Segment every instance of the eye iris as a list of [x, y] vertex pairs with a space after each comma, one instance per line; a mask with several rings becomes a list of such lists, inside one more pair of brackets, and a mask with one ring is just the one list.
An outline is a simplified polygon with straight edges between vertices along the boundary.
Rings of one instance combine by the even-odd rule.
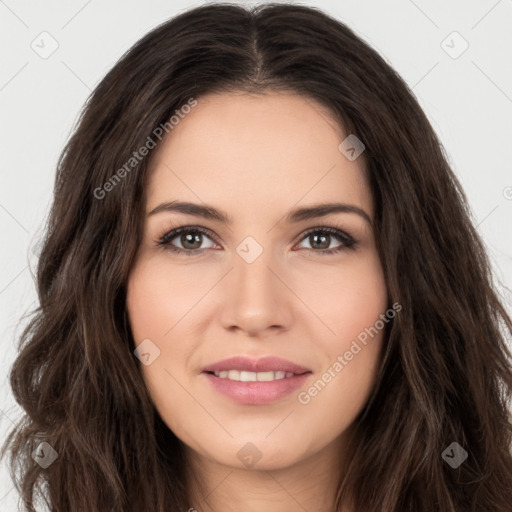
[[[196, 249], [200, 247], [201, 246], [202, 238], [202, 234], [198, 232], [193, 233], [195, 234], [188, 233], [184, 234], [181, 235], [181, 239], [180, 240], [182, 244], [185, 249]], [[188, 247], [187, 244], [191, 244]]]
[[[197, 230], [194, 231], [190, 230], [179, 235], [180, 241], [184, 250], [190, 250], [199, 249], [202, 243], [203, 233]], [[309, 236], [309, 241], [313, 249], [329, 249], [332, 234], [331, 236], [328, 232], [317, 231], [316, 233], [311, 233]]]
[[[329, 247], [330, 243], [330, 235], [324, 235], [313, 234], [309, 237], [311, 245], [311, 246], [315, 248], [315, 247], [321, 249], [325, 249]], [[318, 242], [319, 239], [322, 240]]]

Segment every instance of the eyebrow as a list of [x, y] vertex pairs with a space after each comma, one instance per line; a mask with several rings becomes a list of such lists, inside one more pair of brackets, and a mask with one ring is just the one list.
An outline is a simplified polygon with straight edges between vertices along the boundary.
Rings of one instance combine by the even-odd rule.
[[[354, 205], [343, 203], [325, 203], [304, 207], [298, 208], [291, 211], [285, 216], [282, 222], [287, 223], [297, 223], [303, 221], [322, 217], [336, 213], [349, 213], [358, 215], [372, 226], [372, 221], [369, 215], [362, 209]], [[170, 202], [165, 202], [157, 206], [148, 213], [148, 217], [163, 212], [176, 212], [199, 217], [211, 220], [219, 221], [225, 224], [231, 225], [233, 221], [227, 213], [223, 211], [208, 205], [179, 201], [172, 201]]]

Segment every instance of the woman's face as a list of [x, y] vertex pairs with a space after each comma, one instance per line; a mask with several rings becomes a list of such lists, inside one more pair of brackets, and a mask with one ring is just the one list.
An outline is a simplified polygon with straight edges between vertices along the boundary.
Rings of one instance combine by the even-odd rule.
[[[127, 307], [133, 335], [144, 378], [153, 401], [163, 421], [199, 457], [232, 467], [285, 468], [321, 452], [338, 453], [332, 449], [342, 445], [347, 430], [369, 397], [379, 363], [387, 301], [387, 292], [371, 224], [373, 213], [371, 194], [364, 173], [363, 157], [339, 146], [347, 136], [321, 105], [297, 95], [272, 93], [258, 96], [238, 94], [206, 95], [177, 123], [154, 153], [147, 183], [147, 205], [143, 240], [128, 282]], [[171, 229], [187, 226], [194, 228], [166, 238], [167, 245], [157, 243]], [[345, 206], [313, 212], [309, 208], [335, 204]]]

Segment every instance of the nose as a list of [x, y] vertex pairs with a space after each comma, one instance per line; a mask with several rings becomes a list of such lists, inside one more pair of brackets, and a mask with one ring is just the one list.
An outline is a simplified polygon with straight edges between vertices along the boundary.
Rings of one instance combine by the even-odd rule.
[[221, 317], [221, 323], [225, 329], [233, 331], [240, 330], [252, 337], [262, 336], [266, 331], [287, 330], [290, 326], [293, 318], [292, 305], [293, 293], [286, 287], [286, 279], [282, 266], [271, 260], [269, 250], [264, 250], [256, 260], [249, 263], [237, 254], [234, 258], [234, 267], [225, 280], [223, 291], [223, 307]]

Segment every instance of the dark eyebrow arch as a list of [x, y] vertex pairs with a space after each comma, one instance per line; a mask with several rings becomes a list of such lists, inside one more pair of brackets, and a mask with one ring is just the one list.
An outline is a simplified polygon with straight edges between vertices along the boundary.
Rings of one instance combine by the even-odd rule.
[[284, 223], [294, 223], [326, 216], [335, 213], [352, 213], [361, 216], [372, 227], [372, 221], [369, 215], [362, 209], [354, 205], [343, 203], [325, 203], [296, 209], [291, 211], [284, 219]]
[[164, 211], [175, 212], [206, 218], [207, 219], [219, 221], [225, 224], [232, 224], [232, 219], [224, 212], [208, 205], [202, 205], [189, 202], [175, 201], [170, 202], [165, 202], [159, 205], [149, 212], [148, 217]]
[[[323, 217], [335, 213], [352, 213], [360, 216], [372, 226], [372, 221], [369, 215], [362, 209], [354, 205], [342, 203], [327, 203], [298, 208], [288, 213], [280, 223], [296, 223], [307, 220]], [[171, 201], [162, 203], [149, 212], [148, 217], [164, 211], [181, 213], [201, 217], [206, 219], [218, 221], [229, 225], [234, 223], [228, 214], [211, 206], [179, 201]]]

